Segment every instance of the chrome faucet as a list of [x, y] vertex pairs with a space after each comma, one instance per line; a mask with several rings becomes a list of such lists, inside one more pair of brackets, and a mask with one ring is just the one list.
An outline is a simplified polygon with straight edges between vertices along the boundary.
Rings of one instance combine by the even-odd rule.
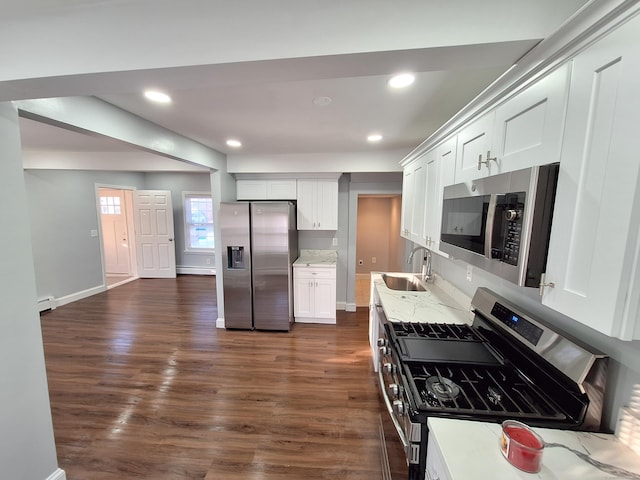
[[421, 272], [421, 278], [423, 282], [430, 282], [433, 280], [432, 267], [432, 254], [430, 250], [422, 246], [418, 246], [411, 251], [409, 255], [407, 260], [407, 264], [411, 264], [414, 256], [415, 252], [419, 250], [424, 250], [424, 254]]

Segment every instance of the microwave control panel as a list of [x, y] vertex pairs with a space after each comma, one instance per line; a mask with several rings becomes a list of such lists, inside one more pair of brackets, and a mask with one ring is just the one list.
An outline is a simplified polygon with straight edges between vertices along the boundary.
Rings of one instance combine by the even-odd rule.
[[504, 227], [504, 243], [501, 261], [508, 264], [516, 266], [518, 262], [522, 234], [523, 216], [525, 197], [525, 192], [505, 194], [505, 206], [503, 214]]

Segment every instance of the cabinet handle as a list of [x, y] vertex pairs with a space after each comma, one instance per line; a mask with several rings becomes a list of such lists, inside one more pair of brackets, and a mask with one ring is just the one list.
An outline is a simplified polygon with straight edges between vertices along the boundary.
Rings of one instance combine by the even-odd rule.
[[487, 151], [486, 160], [482, 161], [482, 154], [479, 155], [478, 163], [477, 168], [478, 170], [482, 170], [481, 169], [482, 164], [485, 164], [489, 169], [490, 167], [490, 162], [494, 160], [497, 164], [497, 157], [493, 157], [493, 159], [490, 155], [490, 151]]
[[542, 273], [541, 276], [539, 287], [539, 295], [543, 297], [545, 287], [554, 288], [556, 283], [552, 282], [547, 282], [546, 275], [546, 273]]

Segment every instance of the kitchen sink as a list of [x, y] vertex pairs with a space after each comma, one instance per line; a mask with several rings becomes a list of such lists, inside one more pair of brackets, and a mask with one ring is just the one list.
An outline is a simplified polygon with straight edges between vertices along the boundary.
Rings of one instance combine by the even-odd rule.
[[426, 290], [415, 276], [408, 277], [391, 275], [386, 274], [382, 274], [382, 278], [385, 283], [387, 287], [393, 290], [410, 291], [426, 291]]

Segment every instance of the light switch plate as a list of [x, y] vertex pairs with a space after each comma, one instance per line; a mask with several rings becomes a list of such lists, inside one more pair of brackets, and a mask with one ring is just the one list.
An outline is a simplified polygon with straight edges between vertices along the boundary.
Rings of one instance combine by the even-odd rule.
[[473, 268], [471, 265], [467, 265], [466, 273], [466, 277], [467, 281], [471, 282], [472, 280], [472, 272]]

